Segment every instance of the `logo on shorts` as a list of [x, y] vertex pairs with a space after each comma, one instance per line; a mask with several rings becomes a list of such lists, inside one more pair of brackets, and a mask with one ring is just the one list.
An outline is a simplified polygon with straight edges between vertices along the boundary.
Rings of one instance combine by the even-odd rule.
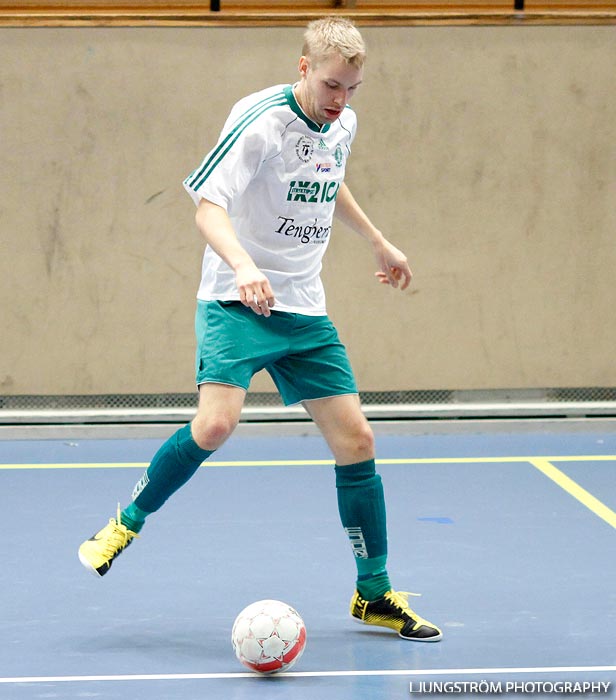
[[314, 143], [312, 139], [308, 137], [302, 136], [298, 141], [296, 145], [296, 153], [298, 157], [302, 162], [306, 163], [311, 160], [314, 149]]

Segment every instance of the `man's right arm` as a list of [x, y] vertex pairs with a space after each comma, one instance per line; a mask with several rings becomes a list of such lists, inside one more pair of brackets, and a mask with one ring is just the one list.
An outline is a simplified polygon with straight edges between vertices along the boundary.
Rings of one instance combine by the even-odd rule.
[[274, 306], [275, 301], [273, 292], [268, 279], [258, 268], [237, 237], [227, 212], [220, 206], [202, 198], [197, 208], [196, 221], [197, 226], [207, 243], [235, 273], [237, 286], [241, 302], [259, 315], [270, 316], [270, 308]]

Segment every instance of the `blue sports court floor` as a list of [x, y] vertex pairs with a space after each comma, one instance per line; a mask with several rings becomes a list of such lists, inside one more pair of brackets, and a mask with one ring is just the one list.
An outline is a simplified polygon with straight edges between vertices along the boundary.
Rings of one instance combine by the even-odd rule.
[[[546, 683], [532, 698], [552, 696], [551, 687], [567, 681], [585, 697], [600, 697], [606, 684], [616, 685], [616, 423], [607, 420], [494, 422], [389, 423], [376, 425], [379, 467], [387, 494], [390, 548], [389, 569], [395, 588], [421, 593], [410, 605], [444, 629], [443, 642], [424, 645], [401, 640], [392, 632], [355, 625], [347, 615], [356, 571], [348, 544], [339, 524], [331, 459], [325, 444], [309, 425], [243, 427], [146, 526], [141, 537], [116, 562], [108, 575], [99, 581], [84, 571], [77, 558], [77, 546], [112, 517], [118, 499], [124, 504], [162, 437], [135, 440], [134, 434], [104, 439], [67, 434], [53, 439], [0, 439], [0, 498], [2, 522], [0, 697], [15, 700], [42, 698], [223, 699], [374, 700], [428, 696], [431, 683], [458, 682], [458, 697], [481, 695], [471, 681], [522, 696]], [[231, 652], [230, 631], [235, 615], [250, 601], [274, 597], [292, 604], [303, 615], [309, 635], [305, 653], [291, 673], [263, 679], [244, 671]]]

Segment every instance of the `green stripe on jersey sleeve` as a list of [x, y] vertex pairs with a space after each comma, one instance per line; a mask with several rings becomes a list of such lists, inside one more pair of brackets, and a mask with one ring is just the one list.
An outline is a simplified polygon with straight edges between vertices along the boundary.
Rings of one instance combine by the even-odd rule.
[[204, 161], [201, 166], [184, 181], [191, 189], [198, 190], [205, 182], [215, 168], [233, 146], [246, 128], [260, 116], [271, 108], [287, 104], [286, 96], [281, 92], [264, 99], [252, 106], [237, 119], [234, 126]]

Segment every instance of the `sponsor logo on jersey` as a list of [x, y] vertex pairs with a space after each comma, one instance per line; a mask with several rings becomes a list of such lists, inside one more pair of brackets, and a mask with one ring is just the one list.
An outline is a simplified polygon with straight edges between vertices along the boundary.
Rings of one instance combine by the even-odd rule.
[[308, 162], [311, 160], [314, 149], [314, 143], [312, 139], [308, 137], [303, 136], [296, 142], [296, 153], [299, 159], [303, 162]]
[[289, 237], [297, 238], [303, 244], [322, 244], [326, 243], [331, 232], [331, 225], [324, 226], [319, 224], [318, 218], [314, 218], [314, 223], [303, 225], [297, 225], [294, 218], [279, 216], [278, 219], [281, 223], [279, 227], [275, 230], [275, 233]]
[[287, 201], [297, 201], [311, 203], [318, 203], [331, 202], [335, 200], [341, 183], [334, 181], [314, 181], [292, 180], [289, 185], [287, 197]]
[[319, 172], [323, 173], [330, 172], [333, 164], [325, 162], [327, 163], [317, 163], [316, 166], [316, 171]]
[[318, 150], [325, 151], [329, 150], [328, 149], [328, 147], [326, 143], [323, 139], [321, 137], [317, 145]]

